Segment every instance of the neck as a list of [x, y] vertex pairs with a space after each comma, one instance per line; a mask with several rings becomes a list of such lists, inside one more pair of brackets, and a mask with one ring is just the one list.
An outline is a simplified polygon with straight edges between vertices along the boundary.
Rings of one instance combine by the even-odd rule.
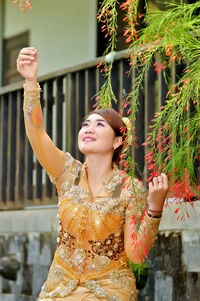
[[102, 185], [103, 181], [107, 178], [112, 169], [112, 156], [105, 156], [95, 155], [91, 154], [86, 157], [87, 171], [88, 177], [88, 181], [90, 185], [90, 186], [95, 185]]

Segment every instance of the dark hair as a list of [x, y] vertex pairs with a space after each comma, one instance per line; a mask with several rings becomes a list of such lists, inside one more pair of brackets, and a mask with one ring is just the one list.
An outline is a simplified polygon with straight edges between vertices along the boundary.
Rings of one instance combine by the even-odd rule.
[[[93, 111], [88, 114], [88, 116], [92, 114], [98, 114], [104, 118], [108, 123], [114, 131], [115, 135], [118, 136], [122, 136], [122, 143], [124, 138], [123, 132], [124, 134], [123, 128], [125, 128], [125, 135], [127, 130], [127, 129], [118, 113], [118, 112], [111, 108], [107, 108], [105, 109], [100, 109]], [[123, 144], [119, 146], [114, 152], [112, 160], [114, 162], [119, 166], [121, 151], [122, 153]]]

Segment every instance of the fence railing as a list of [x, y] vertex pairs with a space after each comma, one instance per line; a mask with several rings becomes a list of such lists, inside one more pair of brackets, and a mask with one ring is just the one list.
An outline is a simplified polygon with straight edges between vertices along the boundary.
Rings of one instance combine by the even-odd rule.
[[[51, 183], [48, 177], [35, 158], [25, 133], [22, 107], [23, 101], [23, 97], [22, 82], [0, 88], [0, 209], [19, 209], [28, 206], [56, 204], [57, 200], [55, 187]], [[95, 101], [93, 97], [99, 90], [104, 81], [103, 75], [96, 66], [100, 63], [101, 57], [93, 61], [71, 68], [64, 69], [39, 78], [39, 81], [42, 89], [41, 98], [41, 102], [43, 109], [45, 126], [48, 133], [58, 147], [65, 151], [69, 151], [76, 159], [83, 160], [83, 155], [78, 151], [77, 140], [80, 122], [83, 118], [92, 108]], [[143, 89], [140, 93], [140, 105], [136, 122], [136, 133], [138, 147], [133, 149], [133, 156], [137, 163], [144, 178], [148, 177], [144, 162], [144, 149], [140, 145], [145, 139], [150, 124], [155, 112], [164, 104], [168, 89], [165, 83], [162, 72], [157, 74], [153, 65], [146, 74]], [[116, 109], [120, 109], [123, 98], [132, 90], [135, 77], [135, 72], [134, 67], [130, 73], [130, 68], [128, 58], [128, 51], [118, 52], [115, 58], [112, 74], [112, 82], [114, 93], [119, 101], [118, 105], [114, 105]], [[174, 82], [176, 82], [174, 69], [169, 72]]]

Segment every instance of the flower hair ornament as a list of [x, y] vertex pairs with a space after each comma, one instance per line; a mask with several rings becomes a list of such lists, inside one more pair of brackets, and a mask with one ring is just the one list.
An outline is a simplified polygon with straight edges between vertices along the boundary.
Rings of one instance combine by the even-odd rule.
[[122, 131], [123, 135], [124, 139], [123, 137], [123, 141], [122, 144], [123, 142], [122, 154], [127, 152], [128, 149], [131, 144], [132, 144], [133, 138], [131, 127], [131, 122], [129, 118], [127, 117], [122, 117], [122, 120], [125, 126], [126, 127], [123, 127]]

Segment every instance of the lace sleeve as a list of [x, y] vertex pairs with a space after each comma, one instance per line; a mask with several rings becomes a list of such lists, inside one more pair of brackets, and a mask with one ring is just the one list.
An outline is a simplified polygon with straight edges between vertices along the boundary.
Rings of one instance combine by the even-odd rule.
[[143, 213], [145, 209], [146, 209], [148, 205], [147, 198], [147, 194], [145, 190], [142, 182], [136, 179], [135, 178], [131, 184], [130, 182], [130, 185], [126, 192], [126, 199], [127, 203], [126, 216], [128, 218], [133, 216], [134, 215], [139, 218]]
[[160, 221], [160, 218], [153, 218], [148, 215], [146, 210], [148, 205], [147, 194], [142, 183], [142, 182], [135, 181], [135, 184], [130, 187], [126, 193], [127, 203], [126, 213], [125, 220], [125, 248], [127, 255], [132, 262], [136, 263], [141, 262], [146, 258], [148, 253], [154, 244], [156, 236]]
[[61, 173], [59, 177], [55, 178], [48, 174], [51, 181], [53, 183], [57, 186], [62, 180], [63, 177], [67, 177], [71, 166], [72, 166], [74, 162], [79, 162], [77, 161], [67, 152], [66, 152], [64, 153], [63, 154], [63, 160]]

